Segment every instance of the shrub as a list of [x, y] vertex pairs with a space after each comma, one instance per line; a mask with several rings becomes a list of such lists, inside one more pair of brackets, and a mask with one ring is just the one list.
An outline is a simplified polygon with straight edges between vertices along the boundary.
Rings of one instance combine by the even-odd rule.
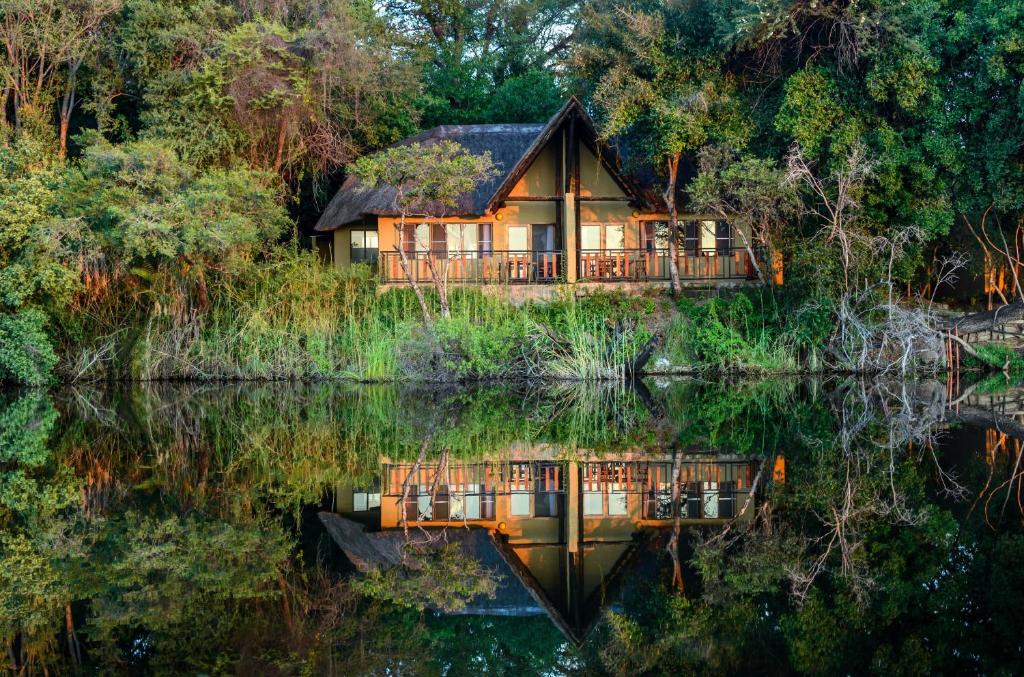
[[30, 308], [11, 313], [0, 313], [0, 381], [12, 381], [20, 384], [34, 386], [44, 385], [51, 380], [52, 372], [58, 360], [46, 330], [47, 316], [40, 309]]

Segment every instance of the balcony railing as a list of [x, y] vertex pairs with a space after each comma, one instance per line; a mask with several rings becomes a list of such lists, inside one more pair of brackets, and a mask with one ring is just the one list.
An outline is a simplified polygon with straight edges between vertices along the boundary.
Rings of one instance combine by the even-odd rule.
[[[563, 277], [564, 253], [560, 251], [544, 252], [494, 251], [483, 253], [476, 251], [450, 251], [446, 252], [410, 252], [406, 253], [412, 275], [418, 281], [429, 281], [431, 277], [428, 262], [432, 261], [437, 274], [457, 283], [486, 283], [537, 284], [554, 283]], [[407, 279], [402, 267], [401, 255], [397, 252], [381, 252], [379, 269], [384, 282], [402, 282]]]
[[[583, 281], [642, 281], [670, 279], [669, 256], [667, 249], [621, 249], [617, 250], [581, 250], [579, 254], [579, 279]], [[734, 247], [718, 249], [680, 249], [677, 259], [680, 279], [693, 280], [756, 279], [756, 271], [745, 248]], [[755, 249], [755, 254], [761, 259], [762, 253]]]

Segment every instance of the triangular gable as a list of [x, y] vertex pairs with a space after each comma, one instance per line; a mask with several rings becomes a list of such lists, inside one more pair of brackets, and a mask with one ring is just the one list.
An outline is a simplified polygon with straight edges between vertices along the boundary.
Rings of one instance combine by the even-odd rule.
[[593, 120], [574, 95], [563, 106], [546, 124], [499, 186], [487, 204], [487, 211], [492, 212], [499, 208], [548, 144], [565, 125], [574, 122], [578, 125], [578, 139], [590, 150], [620, 188], [626, 195], [639, 203], [644, 201], [642, 193], [621, 171], [622, 162], [614, 148], [600, 141]]
[[[598, 547], [614, 551], [614, 558], [604, 570], [601, 580], [587, 584], [582, 571], [575, 571], [569, 574], [569, 580], [550, 581], [542, 572], [535, 572], [529, 564], [521, 555], [539, 550], [552, 549], [565, 556], [566, 545], [553, 544], [549, 545], [512, 546], [499, 535], [492, 534], [496, 549], [536, 601], [546, 612], [552, 622], [574, 646], [582, 646], [598, 618], [606, 600], [604, 592], [615, 586], [623, 571], [630, 563], [638, 549], [635, 542], [626, 542], [602, 544]], [[575, 589], [569, 592], [563, 588], [568, 584]], [[566, 602], [567, 593], [574, 600], [570, 603]], [[580, 564], [586, 566], [585, 558]], [[566, 572], [562, 571], [558, 576], [563, 576]]]

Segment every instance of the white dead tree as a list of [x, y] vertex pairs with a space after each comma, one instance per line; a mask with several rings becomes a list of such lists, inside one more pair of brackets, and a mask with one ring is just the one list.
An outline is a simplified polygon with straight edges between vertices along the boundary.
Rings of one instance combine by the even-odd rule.
[[798, 145], [794, 145], [787, 156], [787, 180], [794, 185], [802, 185], [814, 195], [815, 202], [804, 204], [807, 213], [818, 218], [822, 224], [820, 233], [828, 243], [838, 247], [844, 273], [845, 288], [848, 292], [851, 285], [850, 276], [854, 263], [855, 249], [867, 242], [867, 237], [859, 227], [858, 214], [860, 209], [859, 194], [865, 180], [871, 176], [876, 165], [875, 161], [869, 158], [863, 144], [857, 143], [851, 148], [842, 168], [826, 177], [818, 176]]

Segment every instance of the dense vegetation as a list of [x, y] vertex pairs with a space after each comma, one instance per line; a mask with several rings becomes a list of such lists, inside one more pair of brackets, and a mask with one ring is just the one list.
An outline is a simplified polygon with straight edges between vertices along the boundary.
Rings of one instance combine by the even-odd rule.
[[[585, 377], [604, 370], [618, 346], [670, 325], [664, 359], [671, 364], [788, 369], [799, 365], [865, 369], [851, 344], [824, 346], [876, 322], [895, 335], [914, 326], [914, 316], [893, 314], [893, 294], [927, 301], [960, 260], [952, 251], [980, 242], [974, 273], [1002, 274], [1002, 297], [1020, 296], [1018, 243], [1024, 205], [1021, 35], [1024, 12], [1018, 4], [979, 0], [849, 3], [586, 0], [445, 3], [350, 0], [2, 0], [2, 112], [0, 128], [0, 379], [32, 384], [63, 378], [400, 376], [409, 351], [394, 345], [435, 343], [430, 357], [466, 377], [507, 374], [510, 343], [527, 341], [529, 372]], [[742, 300], [629, 326], [567, 303], [521, 310], [475, 301], [457, 306], [435, 331], [424, 332], [402, 295], [376, 300], [364, 275], [322, 271], [302, 251], [303, 233], [352, 162], [418, 129], [440, 123], [539, 121], [551, 114], [569, 94], [580, 94], [608, 141], [624, 144], [659, 172], [672, 208], [714, 212], [750, 227], [752, 241], [785, 262], [786, 286], [765, 298]], [[578, 364], [539, 368], [550, 353], [571, 354]], [[865, 328], [855, 340], [873, 342], [877, 332]]]

